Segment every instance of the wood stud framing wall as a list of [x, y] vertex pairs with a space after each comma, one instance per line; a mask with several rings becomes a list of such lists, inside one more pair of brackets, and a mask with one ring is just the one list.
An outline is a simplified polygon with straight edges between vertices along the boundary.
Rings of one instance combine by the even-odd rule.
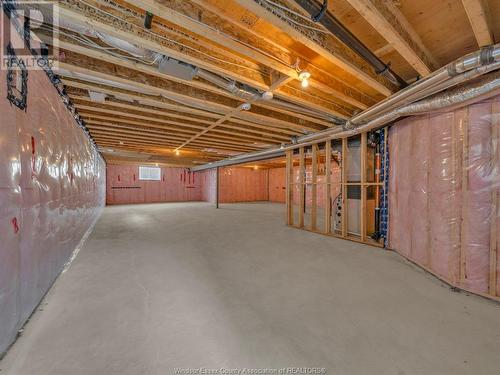
[[[382, 188], [384, 183], [377, 178], [369, 179], [367, 175], [369, 170], [376, 176], [380, 173], [374, 169], [378, 167], [375, 162], [376, 155], [374, 150], [370, 162], [368, 153], [367, 132], [361, 135], [324, 142], [287, 151], [286, 182], [287, 189], [286, 200], [287, 224], [294, 227], [337, 237], [379, 246], [382, 246], [382, 241], [371, 239], [375, 212], [368, 207], [368, 189], [374, 189], [375, 193], [370, 194], [375, 202], [380, 200], [375, 198]], [[355, 188], [360, 190], [359, 209], [359, 222], [360, 234], [355, 234], [349, 230], [349, 190]], [[349, 153], [356, 152], [349, 148], [349, 142], [360, 140], [359, 147], [355, 147], [360, 153], [360, 165], [359, 181], [352, 181], [348, 179], [349, 164]], [[338, 212], [332, 208], [336, 197], [331, 194], [335, 185], [339, 188], [341, 197], [340, 226], [336, 231], [332, 224], [332, 220]], [[341, 158], [335, 162], [340, 163], [340, 181], [332, 181], [332, 162], [334, 153], [332, 142], [338, 150]], [[369, 217], [373, 221], [368, 225]]]

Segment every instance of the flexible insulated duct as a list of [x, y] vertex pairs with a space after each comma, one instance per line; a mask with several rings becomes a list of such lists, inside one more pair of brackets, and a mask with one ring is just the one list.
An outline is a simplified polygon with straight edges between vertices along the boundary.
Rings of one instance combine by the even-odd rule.
[[[500, 71], [490, 72], [500, 69], [500, 43], [466, 56], [437, 71], [425, 79], [418, 82], [385, 100], [350, 120], [352, 128], [348, 129], [338, 127], [299, 137], [295, 143], [284, 145], [279, 148], [273, 148], [255, 153], [244, 154], [218, 162], [192, 168], [196, 171], [212, 168], [218, 166], [238, 164], [283, 156], [285, 151], [331, 139], [351, 136], [366, 131], [373, 130], [405, 116], [422, 114], [427, 112], [467, 105], [471, 102], [495, 95], [500, 92]], [[483, 78], [471, 84], [437, 94], [435, 93], [471, 80], [487, 73]]]

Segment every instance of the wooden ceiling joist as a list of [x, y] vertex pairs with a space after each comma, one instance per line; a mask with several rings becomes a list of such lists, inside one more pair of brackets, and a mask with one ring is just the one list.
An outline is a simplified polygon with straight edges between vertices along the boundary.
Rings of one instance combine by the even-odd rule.
[[[241, 6], [248, 9], [253, 13], [289, 35], [296, 40], [351, 75], [353, 79], [358, 79], [383, 95], [388, 96], [397, 88], [383, 77], [379, 75], [359, 56], [333, 36], [312, 31], [307, 32], [303, 29], [279, 16], [273, 11], [273, 7], [268, 3], [243, 0], [234, 0]], [[273, 1], [289, 8], [289, 4], [279, 0]]]
[[[105, 139], [117, 141], [117, 143], [122, 142], [126, 143], [130, 142], [157, 146], [171, 149], [178, 144], [178, 140], [175, 139], [171, 140], [157, 140], [151, 137], [134, 135], [129, 135], [119, 134], [121, 135], [111, 134], [107, 131], [95, 131], [91, 134], [97, 141], [100, 139]], [[209, 142], [201, 141], [197, 141], [192, 144], [193, 147], [206, 148], [217, 148], [234, 151], [249, 152], [257, 150], [259, 149], [254, 147], [239, 146], [220, 144], [216, 145]]]
[[417, 34], [403, 15], [391, 2], [380, 0], [346, 0], [352, 7], [376, 29], [405, 60], [422, 76], [426, 76], [432, 72], [437, 65], [430, 53], [426, 48]]
[[[158, 117], [137, 115], [137, 114], [122, 110], [118, 110], [108, 109], [113, 107], [107, 107], [102, 104], [90, 106], [80, 104], [80, 101], [73, 101], [74, 105], [79, 111], [82, 116], [85, 114], [91, 117], [98, 117], [94, 114], [89, 114], [88, 111], [113, 115], [128, 118], [128, 117], [146, 120], [148, 125], [151, 124], [163, 128], [172, 128], [170, 125], [177, 125], [173, 128], [179, 129], [187, 128], [190, 129], [202, 129], [203, 127], [200, 122], [198, 125], [187, 124], [184, 122], [171, 122]], [[233, 135], [235, 137], [243, 136], [269, 140], [285, 142], [290, 140], [290, 136], [283, 135], [276, 133], [267, 132], [256, 129], [251, 129], [248, 127], [244, 127], [226, 124], [225, 125], [229, 126], [229, 129], [217, 129], [216, 132], [223, 134]], [[103, 119], [108, 118], [114, 119], [117, 117], [102, 116]], [[156, 125], [156, 123], [163, 123], [160, 125]]]
[[490, 45], [494, 43], [493, 33], [490, 25], [491, 19], [491, 14], [490, 16], [487, 2], [480, 0], [461, 0], [464, 7], [479, 47], [482, 47]]
[[[139, 136], [153, 136], [155, 140], [180, 141], [186, 139], [186, 137], [178, 134], [164, 133], [159, 132], [155, 131], [145, 130], [134, 130], [112, 127], [114, 126], [107, 126], [95, 125], [90, 122], [88, 126], [91, 131], [91, 134], [97, 133], [102, 131], [106, 134], [127, 134]], [[259, 149], [256, 147], [252, 147], [250, 142], [245, 142], [231, 141], [221, 140], [215, 139], [207, 136], [199, 140], [202, 142], [206, 141], [210, 141], [212, 145], [216, 146], [231, 147], [238, 147], [252, 149]]]
[[[234, 51], [241, 55], [258, 62], [287, 76], [292, 80], [298, 80], [298, 72], [293, 66], [297, 58], [293, 53], [267, 43], [245, 29], [238, 27], [227, 19], [214, 12], [210, 11], [203, 2], [191, 1], [161, 3], [151, 0], [133, 1], [133, 5], [138, 7], [193, 33], [212, 42], [216, 43], [223, 47]], [[352, 91], [322, 74], [315, 72], [311, 81], [311, 86], [325, 91], [333, 97], [360, 108], [366, 108], [367, 104], [363, 97], [356, 99], [347, 94]], [[282, 87], [277, 93], [283, 95], [283, 97], [303, 106], [307, 101], [297, 101], [297, 95], [287, 95]], [[324, 106], [318, 105], [317, 109], [324, 110]], [[310, 103], [314, 108], [314, 103]]]
[[[130, 103], [124, 103], [118, 99], [107, 97], [104, 104], [122, 108], [126, 108], [138, 112], [145, 112], [149, 114], [156, 114], [163, 116], [177, 117], [182, 119], [189, 120], [202, 124], [209, 124], [213, 123], [213, 119], [218, 119], [223, 116], [210, 112], [198, 110], [193, 110], [189, 107], [182, 106], [166, 103], [164, 98], [156, 98], [152, 99], [144, 95], [136, 93], [126, 93], [125, 91], [108, 88], [102, 86], [94, 87], [90, 84], [73, 81], [69, 81], [71, 86], [67, 86], [70, 98], [93, 103], [87, 95], [88, 90], [96, 90], [111, 96], [115, 95], [123, 99], [127, 99]], [[287, 140], [290, 135], [298, 135], [302, 133], [294, 129], [278, 128], [274, 128], [268, 125], [261, 125], [254, 122], [234, 118], [223, 125], [241, 129], [258, 134], [265, 134], [275, 136], [280, 136], [284, 135]], [[187, 115], [179, 115], [183, 113]], [[257, 130], [262, 128], [262, 131]], [[84, 87], [87, 89], [80, 89]]]
[[[204, 92], [188, 86], [182, 86], [176, 83], [160, 80], [152, 76], [138, 75], [127, 69], [102, 65], [85, 57], [85, 67], [72, 63], [60, 62], [58, 72], [61, 76], [83, 80], [99, 85], [103, 81], [105, 87], [112, 83], [119, 87], [125, 87], [129, 90], [138, 90], [156, 96], [163, 96], [168, 99], [200, 109], [222, 114], [226, 114], [243, 102], [216, 95], [212, 93]], [[248, 119], [276, 126], [306, 129], [314, 131], [324, 129], [321, 125], [295, 118], [290, 115], [281, 114], [267, 109], [255, 108], [235, 116], [241, 118]]]
[[[168, 127], [169, 126], [155, 124], [150, 122], [141, 122], [130, 120], [114, 119], [116, 118], [105, 116], [101, 116], [85, 112], [80, 113], [86, 124], [98, 123], [111, 126], [124, 126], [133, 128], [137, 130], [150, 130], [155, 129], [160, 132], [164, 133], [184, 135], [192, 135], [196, 133], [196, 130], [191, 130]], [[278, 140], [262, 137], [240, 134], [242, 135], [234, 135], [234, 133], [229, 133], [230, 135], [226, 135], [227, 133], [220, 133], [214, 130], [211, 134], [213, 139], [228, 140], [234, 140], [248, 142], [263, 142], [273, 144], [277, 144], [282, 143]]]
[[121, 13], [107, 6], [105, 10], [100, 8], [98, 2], [87, 0], [83, 1], [73, 0], [59, 0], [60, 17], [64, 17], [67, 21], [87, 25], [95, 30], [151, 50], [208, 70], [266, 91], [269, 87], [267, 79], [262, 73], [245, 66], [245, 59], [231, 60], [226, 56], [220, 55], [208, 49], [204, 49], [198, 44], [193, 43], [193, 39], [184, 34], [175, 32], [175, 27], [170, 34], [166, 35], [150, 30], [145, 29], [142, 24], [143, 20], [137, 17], [130, 10], [124, 9]]

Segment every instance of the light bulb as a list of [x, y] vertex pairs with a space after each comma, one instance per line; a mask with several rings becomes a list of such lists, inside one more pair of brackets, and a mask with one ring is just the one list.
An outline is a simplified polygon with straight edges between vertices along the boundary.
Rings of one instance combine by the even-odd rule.
[[175, 153], [177, 156], [180, 155], [180, 151], [179, 150], [175, 150]]
[[309, 86], [309, 82], [308, 79], [303, 79], [301, 83], [302, 88], [307, 88]]

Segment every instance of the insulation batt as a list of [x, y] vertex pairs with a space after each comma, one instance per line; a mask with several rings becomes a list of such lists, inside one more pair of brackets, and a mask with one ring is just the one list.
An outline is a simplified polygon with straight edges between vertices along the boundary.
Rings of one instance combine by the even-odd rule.
[[105, 200], [105, 163], [65, 106], [44, 71], [32, 70], [28, 73], [28, 91], [27, 110], [23, 111], [7, 102], [5, 89], [7, 85], [5, 70], [0, 73], [0, 152], [2, 159], [0, 169], [0, 356], [15, 339], [18, 332], [62, 270], [84, 235], [99, 216]]
[[496, 271], [496, 296], [500, 295], [499, 257], [492, 256], [500, 245], [500, 220], [498, 206], [500, 195], [500, 153], [498, 149], [500, 126], [500, 96], [449, 112], [429, 114], [400, 120], [390, 128], [389, 137], [390, 166], [389, 201], [389, 247], [428, 269], [452, 284], [474, 292], [491, 295], [493, 290], [490, 280], [490, 268]]

